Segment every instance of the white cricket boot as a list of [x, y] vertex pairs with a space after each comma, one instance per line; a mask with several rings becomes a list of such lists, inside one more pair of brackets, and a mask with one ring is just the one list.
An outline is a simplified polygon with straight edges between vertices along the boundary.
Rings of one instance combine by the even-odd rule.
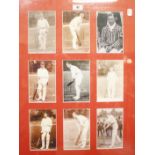
[[76, 96], [72, 98], [76, 101], [80, 99], [80, 97], [78, 96]]

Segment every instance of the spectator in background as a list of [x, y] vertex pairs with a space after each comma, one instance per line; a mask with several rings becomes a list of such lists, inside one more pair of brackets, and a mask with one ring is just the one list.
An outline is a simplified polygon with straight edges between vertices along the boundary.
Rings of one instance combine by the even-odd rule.
[[118, 124], [118, 131], [121, 139], [123, 136], [123, 120], [121, 115], [120, 115], [117, 120]]
[[97, 124], [98, 134], [99, 137], [101, 132], [101, 136], [103, 136], [104, 129], [104, 125], [102, 121], [101, 123], [100, 119]]

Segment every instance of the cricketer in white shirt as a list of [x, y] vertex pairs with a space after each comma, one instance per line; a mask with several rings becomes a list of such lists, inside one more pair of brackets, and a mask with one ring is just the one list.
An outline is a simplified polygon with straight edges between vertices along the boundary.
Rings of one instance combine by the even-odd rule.
[[42, 141], [42, 145], [41, 149], [48, 149], [49, 148], [50, 140], [50, 134], [52, 126], [52, 121], [50, 117], [48, 117], [48, 116], [45, 112], [44, 117], [41, 122], [41, 132], [42, 136], [41, 137]]
[[68, 62], [67, 61], [66, 66], [70, 69], [72, 77], [72, 78], [75, 82], [75, 86], [76, 96], [75, 95], [74, 100], [76, 100], [80, 99], [81, 89], [80, 87], [82, 82], [83, 76], [82, 72], [78, 67], [73, 65]]
[[80, 13], [80, 15], [73, 18], [70, 23], [69, 26], [72, 37], [72, 45], [73, 49], [77, 49], [78, 47], [77, 40], [78, 42], [78, 38], [77, 34], [78, 36], [81, 28], [82, 22], [83, 24], [84, 13]]
[[110, 147], [114, 147], [114, 146], [116, 142], [116, 139], [120, 144], [121, 140], [120, 137], [118, 135], [118, 124], [116, 119], [112, 114], [108, 113], [107, 116], [107, 117], [104, 123], [105, 125], [104, 124], [105, 128], [107, 128], [111, 126], [112, 128], [112, 139]]
[[89, 128], [89, 120], [86, 116], [79, 114], [81, 115], [79, 115], [74, 112], [73, 113], [72, 115], [74, 119], [78, 122], [80, 129], [80, 131], [77, 138], [78, 138], [79, 142], [79, 146], [82, 148], [85, 148], [86, 147], [87, 139], [88, 132]]
[[39, 48], [41, 50], [45, 50], [46, 49], [47, 37], [47, 33], [49, 28], [49, 24], [47, 20], [47, 19], [44, 18], [43, 14], [40, 14], [40, 18], [37, 22], [37, 28], [38, 34]]
[[42, 61], [40, 65], [42, 66], [37, 70], [37, 75], [38, 81], [37, 85], [38, 83], [37, 92], [39, 97], [38, 98], [39, 101], [45, 101], [46, 97], [47, 86], [49, 78], [49, 74], [47, 69], [45, 67], [45, 63], [43, 62]]
[[110, 67], [109, 71], [107, 75], [107, 90], [108, 98], [114, 98], [116, 93], [116, 85], [118, 78], [117, 74], [115, 72], [113, 67]]

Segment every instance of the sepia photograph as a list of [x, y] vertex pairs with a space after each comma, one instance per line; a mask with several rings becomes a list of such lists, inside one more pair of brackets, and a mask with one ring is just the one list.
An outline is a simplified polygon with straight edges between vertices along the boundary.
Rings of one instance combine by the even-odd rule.
[[43, 61], [31, 60], [33, 61], [29, 61], [29, 102], [32, 103], [48, 103], [50, 102], [55, 103], [56, 101], [56, 62], [55, 60], [49, 61]]
[[89, 150], [90, 148], [90, 110], [88, 109], [64, 109], [64, 118], [63, 123], [64, 141], [64, 150]]
[[123, 148], [123, 109], [121, 108], [114, 108], [110, 109], [107, 108], [103, 109], [97, 109], [97, 132], [96, 130], [97, 136], [97, 149], [116, 149]]
[[98, 60], [97, 63], [97, 102], [116, 102], [123, 101], [124, 99], [124, 61], [122, 60]]
[[123, 13], [121, 12], [98, 12], [97, 15], [97, 53], [122, 53], [123, 51], [123, 38], [124, 40], [123, 31]]
[[56, 110], [31, 110], [29, 111], [30, 117], [29, 127], [30, 129], [30, 149], [33, 151], [41, 151], [56, 150], [56, 130], [57, 126], [56, 119]]
[[29, 53], [34, 54], [55, 53], [56, 49], [56, 21], [55, 16], [56, 16], [54, 11], [30, 11], [28, 15], [28, 21], [29, 25], [28, 30], [28, 47]]
[[74, 102], [72, 101], [81, 102], [89, 102], [90, 98], [90, 63], [89, 61], [81, 60], [66, 60], [64, 61], [63, 62], [63, 85], [64, 87], [63, 91], [64, 98], [64, 102]]
[[88, 12], [84, 12], [68, 11], [64, 11], [63, 14], [63, 26], [62, 24], [63, 32], [63, 53], [89, 53], [90, 51], [90, 19], [89, 14]]

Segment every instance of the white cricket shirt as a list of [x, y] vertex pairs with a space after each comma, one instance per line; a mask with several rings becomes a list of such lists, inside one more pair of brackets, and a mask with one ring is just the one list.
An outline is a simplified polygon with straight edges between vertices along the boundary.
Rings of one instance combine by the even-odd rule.
[[51, 118], [47, 117], [48, 118], [43, 118], [41, 122], [42, 133], [43, 132], [50, 132], [51, 130], [52, 125], [52, 121]]

